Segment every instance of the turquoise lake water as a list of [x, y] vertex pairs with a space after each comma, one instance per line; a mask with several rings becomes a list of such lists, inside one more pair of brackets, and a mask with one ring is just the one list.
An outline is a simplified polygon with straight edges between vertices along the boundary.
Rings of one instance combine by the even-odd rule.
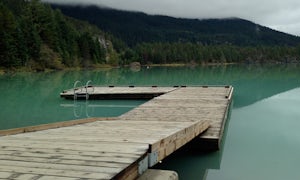
[[0, 107], [0, 130], [33, 125], [91, 117], [107, 117], [118, 116], [145, 102], [143, 101], [79, 101], [65, 100], [59, 97], [59, 93], [63, 90], [73, 87], [73, 83], [77, 80], [84, 82], [92, 80], [94, 84], [106, 86], [111, 85], [155, 85], [162, 86], [185, 85], [233, 85], [235, 89], [232, 109], [225, 133], [223, 145], [221, 151], [210, 153], [202, 153], [194, 151], [191, 147], [186, 147], [175, 153], [160, 164], [155, 168], [169, 169], [177, 171], [181, 179], [232, 180], [251, 180], [270, 179], [274, 180], [288, 179], [292, 180], [300, 177], [299, 167], [300, 155], [300, 67], [293, 65], [256, 66], [218, 66], [196, 67], [154, 67], [149, 69], [143, 68], [139, 71], [133, 71], [129, 69], [96, 70], [51, 72], [39, 73], [21, 73], [0, 75], [0, 90], [1, 94]]

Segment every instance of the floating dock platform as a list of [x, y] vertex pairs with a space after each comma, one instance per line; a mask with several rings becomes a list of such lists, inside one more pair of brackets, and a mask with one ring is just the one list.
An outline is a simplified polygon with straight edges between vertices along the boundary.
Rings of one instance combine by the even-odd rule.
[[68, 99], [75, 99], [82, 100], [86, 99], [95, 100], [104, 100], [109, 99], [107, 100], [118, 99], [151, 99], [167, 93], [177, 89], [179, 87], [159, 87], [155, 86], [147, 87], [134, 87], [136, 86], [121, 87], [107, 86], [109, 87], [89, 86], [83, 86], [85, 87], [80, 87], [63, 91], [60, 95], [60, 96], [65, 98]]
[[[206, 139], [210, 141], [215, 141], [217, 150], [219, 147], [225, 122], [232, 97], [233, 87], [229, 86], [219, 87], [173, 87], [169, 88], [149, 87], [109, 87], [103, 88], [111, 90], [101, 94], [110, 93], [110, 98], [115, 94], [131, 94], [132, 98], [136, 94], [145, 94], [155, 96], [151, 100], [124, 114], [113, 119], [94, 118], [83, 124], [80, 120], [78, 125], [70, 124], [74, 126], [58, 128], [58, 124], [49, 127], [53, 129], [10, 135], [23, 130], [0, 131], [0, 134], [5, 136], [0, 137], [0, 179], [38, 179], [42, 180], [57, 179], [71, 180], [80, 179], [135, 179], [142, 175], [147, 169], [153, 166], [178, 149], [195, 138]], [[94, 88], [93, 92], [102, 92], [103, 87], [88, 87]], [[69, 91], [64, 91], [66, 99], [71, 97]], [[46, 129], [42, 127], [36, 128], [30, 127], [31, 130]], [[91, 91], [88, 91], [88, 98], [101, 96], [91, 96]]]

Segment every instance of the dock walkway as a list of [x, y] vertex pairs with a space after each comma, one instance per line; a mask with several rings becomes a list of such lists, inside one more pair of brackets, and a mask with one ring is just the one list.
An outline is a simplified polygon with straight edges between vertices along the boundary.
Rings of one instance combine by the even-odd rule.
[[99, 121], [92, 122], [73, 126], [0, 137], [0, 179], [37, 179], [41, 180], [58, 179], [70, 180], [81, 179], [135, 179], [148, 169], [202, 133], [201, 138], [215, 139], [219, 142], [222, 134], [224, 122], [231, 99], [232, 87], [180, 87], [176, 88], [169, 88], [167, 92], [116, 118], [104, 120], [99, 118]]

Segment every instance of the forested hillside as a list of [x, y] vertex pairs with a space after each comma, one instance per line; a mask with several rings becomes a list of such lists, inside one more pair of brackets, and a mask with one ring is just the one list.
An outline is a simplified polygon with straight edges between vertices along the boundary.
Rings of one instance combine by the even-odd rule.
[[154, 63], [158, 64], [169, 63], [194, 63], [198, 64], [217, 63], [282, 63], [299, 62], [300, 58], [300, 38], [295, 36], [276, 31], [259, 25], [246, 20], [236, 18], [228, 19], [210, 19], [206, 20], [175, 18], [165, 16], [149, 15], [139, 12], [131, 12], [91, 6], [52, 5], [53, 7], [58, 8], [65, 14], [72, 17], [87, 21], [98, 26], [102, 29], [111, 33], [120, 40], [113, 43], [120, 55], [120, 64], [128, 64], [134, 61], [138, 61], [144, 64]]
[[277, 45], [282, 46], [287, 45], [292, 46], [300, 44], [300, 38], [298, 37], [272, 30], [246, 20], [236, 18], [226, 19], [203, 19], [205, 20], [194, 19], [176, 18], [165, 16], [153, 15], [149, 15], [139, 12], [135, 12], [123, 11], [93, 6], [79, 6], [53, 5], [53, 7], [58, 8], [65, 14], [78, 19], [85, 20], [97, 26], [106, 31], [110, 32], [127, 43], [131, 47], [139, 43], [148, 42], [188, 42], [206, 45], [228, 44], [232, 45], [243, 46], [270, 45]]
[[0, 67], [11, 68], [25, 67], [32, 70], [43, 70], [47, 68], [54, 69], [62, 69], [66, 67], [87, 67], [99, 64], [112, 63], [117, 60], [116, 56], [109, 39], [98, 28], [82, 22], [66, 17], [58, 10], [54, 10], [48, 5], [43, 4], [38, 0], [33, 0], [29, 1], [23, 0], [0, 0]]

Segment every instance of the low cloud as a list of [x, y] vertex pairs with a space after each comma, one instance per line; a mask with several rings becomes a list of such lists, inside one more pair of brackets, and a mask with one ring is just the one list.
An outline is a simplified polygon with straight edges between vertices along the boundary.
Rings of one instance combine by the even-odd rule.
[[166, 15], [175, 17], [192, 18], [204, 19], [209, 18], [221, 18], [236, 17], [246, 19], [254, 22], [277, 30], [300, 36], [300, 23], [298, 23], [300, 16], [300, 0], [247, 0], [243, 1], [239, 0], [149, 0], [83, 0], [43, 0], [44, 2], [48, 2], [64, 4], [96, 5], [114, 8], [122, 10], [141, 11], [150, 14]]

